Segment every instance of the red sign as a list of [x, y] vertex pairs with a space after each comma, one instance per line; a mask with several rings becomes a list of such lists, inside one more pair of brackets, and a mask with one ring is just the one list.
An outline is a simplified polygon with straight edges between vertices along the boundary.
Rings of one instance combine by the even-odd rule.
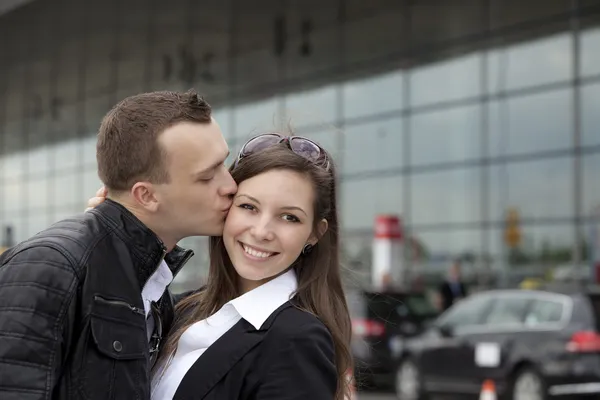
[[402, 239], [402, 232], [400, 218], [394, 215], [380, 215], [376, 217], [375, 224], [375, 230], [374, 234], [375, 238], [380, 239]]

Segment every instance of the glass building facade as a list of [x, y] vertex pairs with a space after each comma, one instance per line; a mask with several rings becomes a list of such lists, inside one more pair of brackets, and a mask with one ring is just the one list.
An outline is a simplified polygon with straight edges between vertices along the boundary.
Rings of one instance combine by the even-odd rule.
[[[292, 127], [295, 133], [313, 138], [332, 152], [340, 170], [340, 195], [345, 261], [357, 273], [368, 271], [374, 219], [377, 214], [399, 214], [411, 245], [405, 259], [416, 269], [458, 257], [479, 268], [512, 265], [521, 270], [590, 263], [590, 233], [600, 221], [596, 210], [600, 205], [600, 87], [600, 0], [553, 0], [522, 2], [514, 0], [320, 0], [219, 0], [139, 0], [117, 1], [35, 0], [0, 17], [0, 224], [5, 245], [23, 240], [57, 220], [82, 211], [88, 198], [102, 185], [96, 175], [95, 137], [101, 117], [120, 99], [142, 91], [197, 88], [211, 104], [233, 152], [252, 134]], [[206, 239], [190, 238], [181, 243], [197, 250], [180, 282], [196, 281], [206, 273]], [[518, 213], [520, 238], [507, 247], [506, 222], [511, 209]]]

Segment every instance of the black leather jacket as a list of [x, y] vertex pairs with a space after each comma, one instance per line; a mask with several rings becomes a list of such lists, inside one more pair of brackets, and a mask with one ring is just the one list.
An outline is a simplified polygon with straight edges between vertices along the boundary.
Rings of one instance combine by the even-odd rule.
[[[0, 256], [0, 400], [65, 399], [103, 399], [143, 400], [150, 399], [150, 362], [145, 313], [141, 293], [145, 283], [164, 258], [175, 276], [193, 253], [177, 247], [167, 254], [163, 243], [132, 214], [116, 202], [107, 200], [93, 210], [55, 224], [46, 230], [10, 249]], [[173, 298], [167, 289], [158, 303], [164, 338], [173, 320]]]

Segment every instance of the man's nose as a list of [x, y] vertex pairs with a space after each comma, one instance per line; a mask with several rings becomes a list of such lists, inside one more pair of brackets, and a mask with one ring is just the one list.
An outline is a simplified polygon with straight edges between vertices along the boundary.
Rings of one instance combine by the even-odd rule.
[[221, 187], [221, 188], [220, 192], [221, 196], [233, 196], [237, 191], [237, 185], [235, 181], [229, 173], [227, 170], [226, 175], [226, 181]]

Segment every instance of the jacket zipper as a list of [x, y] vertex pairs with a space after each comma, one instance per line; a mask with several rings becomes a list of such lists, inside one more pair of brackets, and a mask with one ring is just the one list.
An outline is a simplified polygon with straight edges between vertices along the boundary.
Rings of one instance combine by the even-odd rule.
[[126, 302], [118, 300], [112, 300], [106, 299], [98, 295], [94, 295], [94, 299], [102, 303], [106, 304], [115, 305], [128, 308], [135, 313], [143, 315], [145, 315], [145, 311], [137, 307], [133, 306]]

